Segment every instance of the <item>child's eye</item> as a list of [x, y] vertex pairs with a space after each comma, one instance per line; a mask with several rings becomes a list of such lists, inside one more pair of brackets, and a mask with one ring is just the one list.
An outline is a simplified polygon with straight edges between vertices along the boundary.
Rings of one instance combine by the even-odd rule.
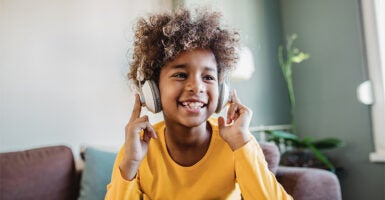
[[173, 75], [173, 77], [183, 79], [187, 78], [187, 74], [185, 73], [177, 73]]
[[217, 80], [216, 79], [214, 76], [210, 75], [206, 75], [202, 78], [204, 78], [204, 80], [209, 80], [209, 81], [213, 80]]

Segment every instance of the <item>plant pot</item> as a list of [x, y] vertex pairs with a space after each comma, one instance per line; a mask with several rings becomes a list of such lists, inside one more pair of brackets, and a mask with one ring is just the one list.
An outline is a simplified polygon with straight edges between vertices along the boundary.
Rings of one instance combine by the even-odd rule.
[[329, 168], [317, 159], [310, 149], [306, 148], [294, 148], [296, 149], [292, 149], [285, 152], [281, 155], [280, 165], [287, 166], [305, 167], [309, 167], [325, 169], [327, 170]]

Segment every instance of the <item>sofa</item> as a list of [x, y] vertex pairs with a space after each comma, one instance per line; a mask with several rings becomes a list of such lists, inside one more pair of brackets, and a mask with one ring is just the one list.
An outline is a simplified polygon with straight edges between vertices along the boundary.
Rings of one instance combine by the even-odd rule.
[[[92, 200], [103, 199], [106, 189], [106, 185], [109, 181], [114, 160], [116, 153], [93, 147], [86, 147], [81, 156], [83, 164], [79, 165], [73, 154], [72, 150], [66, 146], [50, 146], [45, 147], [15, 152], [6, 152], [0, 153], [0, 200], [43, 200], [47, 199], [52, 200]], [[312, 168], [286, 167], [278, 165], [280, 155], [277, 147], [271, 143], [260, 143], [271, 171], [276, 175], [277, 179], [290, 194], [297, 200], [336, 200], [341, 199], [341, 191], [339, 182], [335, 174], [325, 170]]]

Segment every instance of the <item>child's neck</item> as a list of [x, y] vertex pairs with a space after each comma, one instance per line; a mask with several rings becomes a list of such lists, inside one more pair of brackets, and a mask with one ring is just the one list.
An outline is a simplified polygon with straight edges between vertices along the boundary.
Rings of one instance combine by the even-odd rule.
[[168, 152], [174, 161], [183, 166], [190, 166], [196, 163], [203, 158], [207, 151], [209, 147], [211, 138], [211, 128], [208, 121], [200, 126], [192, 128], [177, 126], [166, 126], [165, 133], [165, 140]]

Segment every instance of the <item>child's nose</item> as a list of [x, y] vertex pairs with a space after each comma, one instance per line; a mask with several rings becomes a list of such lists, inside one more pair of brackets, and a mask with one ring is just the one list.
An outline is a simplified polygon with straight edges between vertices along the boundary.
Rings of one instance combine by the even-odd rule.
[[186, 90], [192, 93], [201, 93], [205, 92], [206, 88], [202, 80], [201, 80], [197, 78], [192, 78], [187, 82], [186, 86]]

